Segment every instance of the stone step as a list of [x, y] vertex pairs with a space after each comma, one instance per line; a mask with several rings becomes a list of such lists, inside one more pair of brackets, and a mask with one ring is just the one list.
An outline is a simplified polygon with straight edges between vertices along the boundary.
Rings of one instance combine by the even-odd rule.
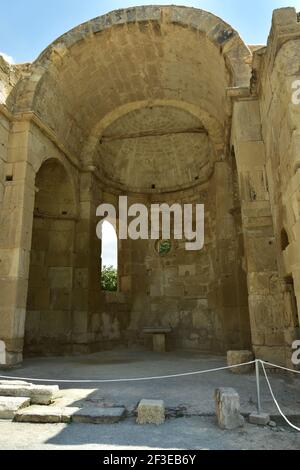
[[34, 385], [31, 383], [19, 380], [0, 380], [0, 385], [10, 386], [13, 385], [20, 385], [29, 386]]
[[73, 423], [96, 424], [113, 424], [122, 420], [126, 414], [125, 408], [85, 408], [81, 409], [68, 407], [64, 408], [52, 406], [31, 406], [23, 410], [20, 410], [15, 413], [14, 421], [24, 423], [68, 423], [73, 422]]
[[36, 385], [28, 383], [5, 382], [0, 382], [0, 396], [11, 397], [23, 397], [30, 398], [31, 404], [44, 405], [48, 405], [52, 403], [56, 396], [59, 390], [59, 386], [50, 386]]
[[78, 408], [64, 408], [52, 406], [40, 406], [34, 405], [22, 410], [17, 411], [14, 417], [14, 421], [22, 423], [40, 423], [44, 424], [49, 423], [49, 424], [58, 423], [71, 423], [72, 415], [78, 411]]
[[30, 406], [30, 398], [20, 397], [22, 398], [16, 397], [0, 397], [0, 419], [5, 420], [12, 420], [14, 417], [16, 412], [20, 410]]

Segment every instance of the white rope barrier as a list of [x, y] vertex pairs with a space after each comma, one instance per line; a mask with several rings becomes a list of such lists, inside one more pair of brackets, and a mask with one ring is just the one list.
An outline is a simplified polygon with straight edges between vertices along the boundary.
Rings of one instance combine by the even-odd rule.
[[1, 376], [0, 374], [0, 379], [9, 380], [25, 381], [36, 382], [70, 384], [96, 384], [137, 382], [159, 380], [163, 380], [175, 378], [185, 377], [217, 372], [235, 368], [242, 367], [248, 365], [255, 364], [257, 361], [254, 360], [246, 363], [212, 369], [178, 374], [154, 377], [118, 379], [89, 380], [63, 380], [27, 378], [21, 377]]
[[[171, 375], [137, 378], [108, 379], [94, 380], [62, 380], [29, 378], [0, 375], [0, 379], [8, 380], [47, 383], [70, 384], [98, 384], [121, 383], [143, 382], [146, 381], [163, 380], [176, 378], [200, 375], [222, 371], [229, 370], [240, 367], [256, 364], [257, 367], [261, 363], [267, 384], [273, 400], [280, 414], [287, 424], [300, 433], [300, 428], [291, 423], [287, 417], [284, 414], [275, 396], [269, 379], [266, 370], [265, 365], [298, 374], [300, 374], [300, 371], [293, 370], [288, 368], [257, 359], [256, 360], [236, 365], [216, 368], [212, 369]], [[259, 382], [257, 385], [258, 389], [258, 401], [260, 402]]]
[[[272, 397], [277, 408], [279, 412], [282, 417], [287, 423], [291, 427], [299, 432], [300, 432], [300, 428], [291, 423], [287, 417], [286, 417], [281, 409], [279, 404], [275, 396], [269, 379], [266, 371], [265, 364], [270, 364], [263, 362], [265, 361], [260, 361], [260, 362], [262, 366], [267, 383]], [[296, 372], [300, 373], [298, 371], [294, 371], [289, 369], [286, 369], [292, 372]], [[282, 367], [276, 366], [277, 367], [281, 368]]]
[[281, 366], [277, 365], [267, 362], [259, 360], [257, 360], [261, 363], [263, 363], [269, 366], [283, 370], [297, 374], [300, 374], [300, 371], [295, 370], [291, 369]]

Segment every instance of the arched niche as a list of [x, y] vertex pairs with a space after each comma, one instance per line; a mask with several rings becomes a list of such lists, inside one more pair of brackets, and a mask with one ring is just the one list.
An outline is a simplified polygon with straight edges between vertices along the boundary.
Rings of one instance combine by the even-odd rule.
[[55, 159], [50, 159], [45, 161], [36, 175], [36, 189], [31, 249], [25, 331], [25, 354], [41, 354], [70, 352], [72, 335], [72, 304], [74, 249], [75, 218], [76, 208], [73, 186], [69, 175], [62, 163]]

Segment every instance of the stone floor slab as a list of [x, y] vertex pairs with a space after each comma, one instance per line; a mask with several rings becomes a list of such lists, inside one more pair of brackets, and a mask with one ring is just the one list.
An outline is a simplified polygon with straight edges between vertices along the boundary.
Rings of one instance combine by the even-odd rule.
[[77, 423], [102, 424], [113, 424], [119, 422], [124, 418], [126, 414], [126, 410], [122, 407], [118, 408], [103, 408], [96, 407], [92, 408], [82, 408], [72, 416], [72, 422]]
[[63, 409], [61, 408], [49, 406], [31, 406], [25, 409], [17, 411], [14, 418], [14, 421], [24, 423], [46, 423], [50, 424], [57, 423], [61, 423], [62, 421]]
[[251, 425], [252, 424], [262, 426], [266, 426], [270, 423], [271, 419], [270, 420], [270, 415], [266, 413], [259, 413], [261, 414], [256, 413], [252, 413], [249, 417], [249, 421]]

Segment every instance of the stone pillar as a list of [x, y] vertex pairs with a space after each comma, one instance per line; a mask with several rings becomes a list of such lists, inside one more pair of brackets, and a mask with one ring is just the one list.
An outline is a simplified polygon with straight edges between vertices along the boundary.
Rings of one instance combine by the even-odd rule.
[[[286, 213], [286, 220], [289, 237], [289, 245], [283, 254], [284, 262], [284, 270], [286, 274], [292, 274], [293, 277], [298, 309], [298, 327], [300, 323], [300, 104], [295, 104], [291, 103], [287, 111], [287, 117], [290, 127], [294, 130], [291, 135], [291, 140], [287, 152], [288, 157], [290, 164], [290, 175], [285, 176], [286, 186], [283, 192], [283, 200], [284, 204], [287, 208]], [[300, 79], [299, 74], [288, 77], [286, 85], [287, 92], [291, 92], [293, 82]], [[299, 47], [295, 58], [299, 59]]]
[[245, 264], [247, 272], [251, 328], [253, 348], [257, 358], [285, 364], [284, 330], [282, 314], [283, 310], [283, 295], [278, 271], [276, 246], [270, 200], [266, 173], [265, 148], [261, 133], [261, 121], [258, 101], [254, 99], [243, 99], [234, 103], [232, 142], [234, 147], [238, 170], [242, 203], [242, 211], [243, 229], [245, 236]]
[[89, 351], [89, 344], [94, 341], [92, 324], [94, 315], [95, 322], [99, 323], [100, 319], [96, 319], [96, 314], [100, 311], [101, 295], [100, 275], [101, 271], [100, 261], [101, 249], [101, 241], [97, 239], [96, 232], [97, 221], [96, 214], [96, 210], [98, 203], [101, 199], [96, 179], [92, 171], [86, 171], [80, 174], [80, 214], [76, 229], [75, 244], [75, 263], [73, 301], [73, 350], [82, 353]]
[[222, 318], [224, 335], [224, 349], [246, 349], [250, 347], [250, 329], [246, 278], [242, 264], [242, 251], [240, 248], [240, 242], [238, 230], [238, 221], [234, 210], [233, 169], [228, 161], [219, 161], [215, 165], [216, 211], [216, 243], [218, 266], [218, 281], [217, 286], [219, 303], [218, 308], [222, 314]]
[[35, 172], [31, 164], [27, 160], [30, 123], [26, 122], [13, 123], [10, 135], [8, 153], [8, 162], [5, 166], [6, 178], [0, 221], [0, 293], [0, 340], [4, 341], [6, 349], [6, 365], [12, 365], [20, 363], [22, 358], [28, 282], [33, 216], [35, 189]]
[[[294, 341], [300, 339], [300, 331], [299, 327], [300, 323], [300, 170], [298, 167], [299, 163], [300, 141], [300, 137], [294, 132], [292, 140], [292, 150], [291, 161], [294, 163], [293, 168], [295, 172], [291, 177], [287, 185], [286, 190], [283, 195], [285, 205], [290, 209], [286, 211], [287, 228], [289, 233], [289, 245], [283, 252], [283, 271], [285, 276], [292, 276], [293, 282], [294, 292], [286, 292], [286, 318], [287, 328], [285, 338], [287, 353], [291, 359], [292, 353], [292, 346]], [[300, 113], [297, 120], [300, 128]], [[290, 368], [294, 365], [289, 364]]]
[[[275, 235], [277, 239], [277, 259], [284, 300], [281, 316], [278, 320], [278, 327], [284, 326], [284, 343], [287, 367], [291, 367], [292, 343], [299, 335], [300, 284], [299, 231], [300, 219], [299, 205], [300, 183], [299, 173], [300, 163], [300, 113], [299, 92], [300, 29], [299, 16], [294, 8], [281, 8], [273, 12], [272, 28], [270, 34], [267, 48], [257, 51], [254, 55], [253, 68], [252, 93], [259, 96], [262, 132], [265, 145], [268, 181]], [[298, 304], [298, 315], [294, 295], [294, 288]], [[274, 329], [273, 333], [277, 334], [279, 330]]]

